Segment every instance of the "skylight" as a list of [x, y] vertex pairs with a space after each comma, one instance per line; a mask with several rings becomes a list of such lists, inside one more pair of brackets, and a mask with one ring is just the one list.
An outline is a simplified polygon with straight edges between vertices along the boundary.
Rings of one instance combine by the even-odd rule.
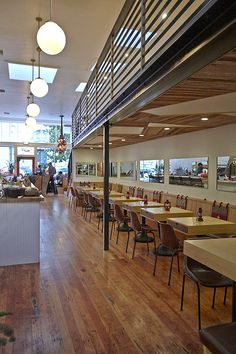
[[[8, 63], [9, 77], [11, 79], [16, 80], [31, 81], [32, 79], [32, 65], [19, 64], [13, 63]], [[58, 69], [55, 68], [43, 67], [40, 66], [40, 76], [48, 83], [53, 83], [56, 74]], [[38, 78], [38, 67], [34, 65], [34, 78]]]
[[81, 82], [75, 90], [77, 92], [83, 92], [86, 86], [87, 82]]

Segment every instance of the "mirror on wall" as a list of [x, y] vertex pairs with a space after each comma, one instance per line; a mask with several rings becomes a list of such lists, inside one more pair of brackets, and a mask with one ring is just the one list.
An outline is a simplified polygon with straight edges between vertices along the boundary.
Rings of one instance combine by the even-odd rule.
[[234, 156], [221, 156], [217, 157], [217, 190], [223, 191], [236, 192], [236, 155]]
[[140, 163], [140, 181], [146, 182], [157, 183], [164, 183], [164, 160], [141, 160]]
[[97, 165], [97, 176], [102, 177], [104, 175], [103, 172], [103, 162], [98, 162]]
[[110, 177], [117, 177], [117, 162], [110, 162], [110, 172], [109, 170]]
[[195, 187], [206, 188], [208, 187], [208, 157], [200, 157], [196, 158], [187, 158], [169, 159], [169, 184], [173, 184], [189, 186]]
[[120, 178], [125, 178], [136, 179], [136, 162], [134, 161], [130, 161], [132, 162], [120, 162]]
[[94, 163], [78, 162], [80, 163], [76, 163], [76, 175], [79, 176], [96, 176], [96, 164]]

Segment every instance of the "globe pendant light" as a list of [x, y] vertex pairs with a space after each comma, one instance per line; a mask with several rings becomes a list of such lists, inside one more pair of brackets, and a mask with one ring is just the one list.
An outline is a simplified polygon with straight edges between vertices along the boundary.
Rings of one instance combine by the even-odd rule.
[[25, 123], [26, 123], [27, 127], [32, 130], [35, 130], [36, 128], [36, 119], [33, 117], [28, 116]]
[[63, 134], [63, 117], [65, 116], [61, 115], [60, 114], [61, 119], [61, 123], [60, 136], [58, 140], [57, 150], [59, 153], [60, 154], [64, 153], [64, 152], [66, 149], [67, 148], [67, 144]]
[[[32, 103], [28, 103], [27, 108], [26, 106], [26, 111], [29, 116], [31, 117], [35, 117], [39, 115], [40, 111], [40, 107], [35, 103], [34, 104], [33, 97], [32, 95]], [[28, 99], [29, 101], [29, 96]]]
[[51, 20], [52, 16], [52, 0], [50, 0], [50, 20], [40, 27], [37, 33], [37, 40], [38, 44], [42, 51], [46, 53], [46, 54], [53, 55], [59, 54], [64, 48], [66, 43], [66, 37], [64, 32], [61, 27]]
[[33, 95], [37, 97], [43, 97], [47, 95], [48, 91], [48, 85], [46, 81], [40, 77], [40, 54], [41, 50], [38, 46], [37, 51], [38, 49], [38, 78], [37, 78], [33, 80], [32, 81], [30, 85], [30, 89]]

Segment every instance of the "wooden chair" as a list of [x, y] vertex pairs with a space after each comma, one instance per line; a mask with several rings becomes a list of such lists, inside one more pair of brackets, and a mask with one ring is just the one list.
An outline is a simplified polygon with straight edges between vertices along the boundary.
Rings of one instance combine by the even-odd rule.
[[186, 209], [187, 203], [187, 197], [188, 199], [187, 195], [186, 197], [183, 195], [177, 195], [176, 200], [176, 207], [183, 209]]
[[69, 200], [69, 207], [70, 207], [75, 210], [76, 210], [77, 204], [77, 200], [75, 190], [71, 185], [70, 189]]
[[[228, 211], [229, 203], [225, 204], [222, 203], [224, 202], [218, 202], [214, 201], [212, 205], [212, 209], [211, 214], [212, 217], [218, 218], [222, 220], [227, 220], [228, 218]], [[221, 238], [236, 237], [236, 235], [232, 234], [227, 234], [223, 233], [221, 234], [210, 234], [207, 236], [214, 238]]]
[[170, 285], [172, 270], [173, 261], [173, 257], [176, 256], [177, 257], [178, 267], [178, 272], [180, 272], [179, 261], [179, 241], [176, 236], [175, 232], [172, 226], [166, 223], [161, 222], [157, 222], [157, 229], [159, 232], [161, 244], [155, 249], [155, 261], [154, 265], [153, 274], [155, 276], [157, 260], [158, 256], [165, 256], [171, 257], [171, 261], [169, 273], [168, 285]]
[[139, 198], [143, 198], [144, 188], [138, 187], [136, 193], [136, 197]]
[[129, 194], [130, 196], [134, 197], [135, 193], [135, 190], [136, 188], [132, 186], [129, 186], [129, 190], [128, 188]]
[[200, 299], [200, 286], [202, 286], [214, 289], [213, 296], [212, 304], [212, 308], [214, 308], [215, 300], [216, 288], [220, 288], [225, 287], [224, 301], [224, 305], [226, 302], [227, 288], [233, 286], [233, 281], [229, 279], [217, 272], [198, 262], [194, 260], [189, 257], [185, 256], [184, 261], [184, 270], [182, 287], [181, 304], [180, 308], [182, 312], [183, 308], [184, 294], [185, 280], [186, 276], [195, 282], [197, 286], [198, 298], [198, 323], [199, 331], [201, 328], [201, 322]]
[[[154, 242], [154, 246], [156, 249], [155, 236], [155, 235], [151, 227], [147, 225], [142, 225], [139, 220], [137, 215], [135, 212], [131, 211], [130, 213], [131, 227], [134, 231], [135, 233], [134, 240], [134, 244], [132, 258], [133, 260], [136, 246], [137, 241], [139, 243], [146, 243], [147, 245], [147, 250], [149, 254], [149, 243], [150, 243]], [[148, 236], [149, 233], [153, 234], [151, 235], [153, 236]], [[144, 235], [140, 237], [141, 234], [143, 234]]]
[[152, 201], [155, 202], [160, 203], [161, 201], [161, 196], [162, 192], [160, 191], [155, 191], [154, 189], [153, 194]]
[[116, 244], [118, 244], [119, 236], [120, 232], [127, 232], [126, 253], [128, 249], [128, 248], [130, 233], [134, 230], [128, 225], [129, 219], [129, 217], [124, 215], [121, 208], [118, 204], [115, 204], [114, 207], [114, 219], [112, 222], [111, 230], [110, 235], [110, 239], [112, 238], [113, 228], [114, 230], [115, 221], [117, 224], [117, 229], [116, 227], [117, 233]]

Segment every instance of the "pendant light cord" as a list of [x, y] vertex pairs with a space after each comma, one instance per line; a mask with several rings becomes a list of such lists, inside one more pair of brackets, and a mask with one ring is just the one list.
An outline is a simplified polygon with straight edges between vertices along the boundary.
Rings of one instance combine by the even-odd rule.
[[60, 114], [61, 120], [61, 135], [63, 135], [63, 117], [65, 116], [61, 115]]
[[40, 54], [41, 50], [38, 46], [37, 51], [38, 49], [38, 78], [40, 78]]
[[49, 12], [50, 16], [50, 22], [52, 19], [52, 0], [50, 0], [50, 8]]

